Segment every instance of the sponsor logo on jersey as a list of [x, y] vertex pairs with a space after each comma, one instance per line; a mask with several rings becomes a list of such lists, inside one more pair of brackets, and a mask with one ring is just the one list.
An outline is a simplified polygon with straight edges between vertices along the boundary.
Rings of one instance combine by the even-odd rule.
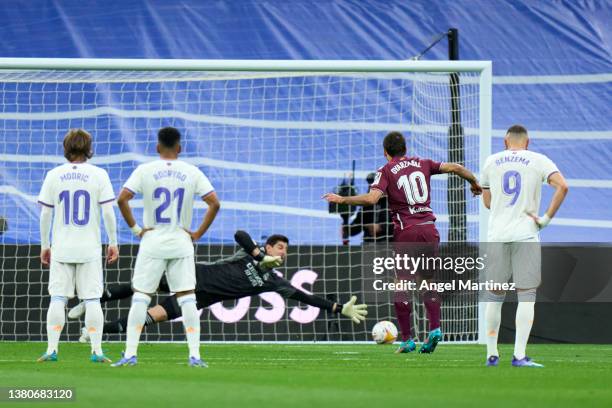
[[425, 212], [430, 212], [434, 211], [430, 208], [425, 206], [417, 207], [415, 207], [409, 206], [408, 209], [411, 214], [415, 214]]
[[245, 270], [245, 274], [249, 280], [253, 287], [259, 287], [264, 285], [264, 283], [262, 279], [259, 275], [256, 269], [252, 263], [248, 263]]

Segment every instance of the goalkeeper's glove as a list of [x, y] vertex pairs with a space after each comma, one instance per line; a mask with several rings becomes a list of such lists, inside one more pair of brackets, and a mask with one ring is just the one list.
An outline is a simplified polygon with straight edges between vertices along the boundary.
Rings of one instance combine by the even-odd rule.
[[267, 269], [271, 269], [282, 265], [283, 261], [281, 256], [275, 256], [265, 255], [261, 261], [259, 263], [260, 266]]
[[342, 306], [341, 314], [351, 319], [355, 324], [359, 324], [360, 322], [365, 320], [365, 316], [367, 315], [367, 304], [360, 304], [356, 305], [357, 298], [356, 296], [352, 296], [349, 301]]

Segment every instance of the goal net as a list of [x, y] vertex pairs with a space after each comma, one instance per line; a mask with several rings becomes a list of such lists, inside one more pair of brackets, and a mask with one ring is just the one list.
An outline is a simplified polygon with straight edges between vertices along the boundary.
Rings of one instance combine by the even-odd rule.
[[[202, 311], [202, 339], [220, 341], [367, 341], [374, 322], [395, 319], [390, 294], [374, 291], [368, 276], [367, 244], [362, 245], [360, 236], [351, 237], [350, 245], [342, 245], [340, 215], [331, 213], [321, 196], [354, 176], [354, 188], [360, 193], [367, 192], [366, 176], [385, 163], [381, 142], [387, 131], [400, 130], [408, 138], [409, 154], [441, 161], [457, 158], [476, 173], [490, 144], [490, 62], [337, 62], [263, 61], [247, 62], [199, 61], [88, 61], [81, 61], [81, 65], [59, 60], [0, 61], [0, 256], [0, 340], [45, 340], [48, 271], [39, 263], [39, 210], [36, 200], [45, 172], [64, 162], [62, 140], [69, 128], [84, 128], [94, 136], [94, 155], [90, 162], [107, 169], [116, 193], [137, 165], [156, 157], [157, 129], [173, 125], [183, 132], [183, 159], [196, 165], [208, 175], [222, 202], [222, 209], [210, 230], [196, 245], [197, 261], [214, 261], [237, 250], [232, 237], [237, 228], [247, 230], [259, 243], [275, 232], [290, 238], [290, 252], [286, 265], [278, 270], [297, 287], [344, 303], [352, 293], [370, 304], [366, 325], [354, 326], [345, 319], [284, 299], [274, 293], [217, 304]], [[465, 235], [457, 244], [477, 243], [483, 228], [478, 201], [472, 198], [465, 184], [454, 185], [445, 176], [432, 178], [432, 203], [443, 242], [449, 240], [449, 230], [459, 228]], [[476, 341], [478, 337], [478, 307], [476, 295], [452, 294], [443, 297], [442, 326], [446, 341]], [[106, 285], [129, 284], [138, 244], [117, 212], [121, 253], [119, 265], [104, 268]], [[145, 329], [143, 341], [185, 339], [180, 323], [164, 323]], [[107, 322], [128, 314], [129, 299], [103, 305]], [[82, 322], [68, 320], [61, 339], [77, 340]], [[421, 305], [415, 302], [415, 327], [421, 339], [426, 329]], [[206, 205], [196, 204], [193, 223], [201, 221]], [[136, 219], [142, 219], [142, 202], [134, 200]], [[119, 340], [124, 338], [114, 334], [106, 339]]]

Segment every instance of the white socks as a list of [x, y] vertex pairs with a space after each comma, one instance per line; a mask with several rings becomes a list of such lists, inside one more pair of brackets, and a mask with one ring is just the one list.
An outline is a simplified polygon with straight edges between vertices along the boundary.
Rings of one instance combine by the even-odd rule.
[[195, 294], [183, 295], [177, 299], [179, 305], [180, 305], [183, 318], [183, 322], [189, 349], [189, 355], [200, 360], [200, 319], [197, 311]]
[[59, 339], [65, 323], [65, 307], [67, 302], [67, 298], [62, 296], [51, 296], [51, 302], [50, 302], [47, 314], [47, 329], [48, 343], [47, 354], [58, 351], [58, 347]]
[[497, 345], [500, 325], [501, 321], [501, 313], [503, 302], [487, 302], [485, 308], [486, 333], [487, 353], [487, 357], [494, 356], [499, 356]]
[[516, 323], [516, 335], [514, 351], [514, 357], [517, 359], [522, 359], [525, 357], [526, 347], [534, 319], [534, 308], [535, 302], [519, 302], [517, 308], [515, 325]]
[[103, 355], [101, 346], [104, 317], [99, 299], [85, 299], [85, 327], [90, 337], [92, 354]]
[[145, 323], [148, 306], [151, 300], [150, 296], [140, 292], [136, 292], [133, 294], [131, 307], [128, 315], [126, 347], [124, 355], [125, 358], [129, 358], [136, 355], [141, 332]]

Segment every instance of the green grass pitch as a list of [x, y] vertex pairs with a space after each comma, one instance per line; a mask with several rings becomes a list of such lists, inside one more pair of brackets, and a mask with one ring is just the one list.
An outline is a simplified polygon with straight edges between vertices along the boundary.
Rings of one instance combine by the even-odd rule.
[[[548, 407], [612, 407], [612, 346], [576, 345], [529, 345], [529, 353], [547, 366], [543, 369], [519, 369], [509, 367], [512, 346], [501, 346], [502, 362], [499, 368], [484, 368], [484, 346], [470, 345], [440, 345], [433, 355], [407, 354], [395, 356], [393, 346], [361, 345], [289, 345], [203, 344], [203, 357], [211, 367], [207, 369], [197, 369], [186, 366], [186, 344], [141, 344], [139, 351], [139, 363], [136, 367], [112, 368], [104, 364], [95, 364], [88, 361], [88, 345], [60, 343], [59, 361], [55, 363], [36, 363], [35, 359], [44, 351], [45, 344], [0, 342], [0, 387], [74, 387], [76, 402], [52, 403], [53, 407], [183, 407], [296, 407], [319, 408], [354, 407]], [[115, 360], [120, 354], [123, 344], [106, 344], [107, 354]], [[0, 402], [0, 406], [47, 406], [40, 403], [23, 403], [9, 404]]]

